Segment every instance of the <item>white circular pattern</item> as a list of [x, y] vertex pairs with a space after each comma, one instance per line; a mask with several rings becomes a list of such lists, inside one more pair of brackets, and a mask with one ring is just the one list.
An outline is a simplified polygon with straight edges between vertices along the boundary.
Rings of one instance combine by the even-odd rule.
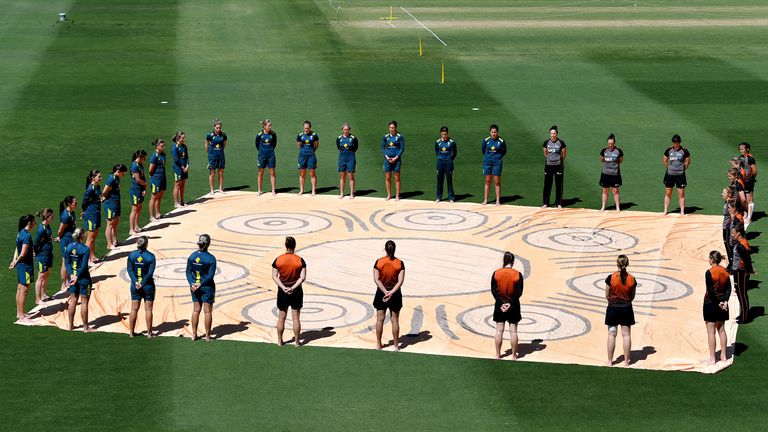
[[636, 237], [620, 232], [608, 229], [585, 227], [575, 227], [571, 228], [558, 228], [546, 229], [526, 234], [522, 240], [535, 247], [565, 252], [575, 252], [579, 253], [588, 252], [596, 253], [601, 252], [618, 252], [635, 247], [639, 241]]
[[[650, 302], [671, 301], [680, 299], [688, 296], [693, 293], [693, 288], [686, 283], [667, 276], [641, 272], [631, 272], [637, 282], [635, 302]], [[605, 299], [605, 280], [609, 273], [593, 273], [569, 279], [567, 282], [568, 287], [581, 294], [591, 297]]]
[[276, 236], [296, 235], [309, 233], [324, 230], [331, 226], [331, 221], [323, 217], [300, 213], [260, 213], [256, 214], [249, 214], [230, 217], [219, 221], [218, 226], [225, 230], [242, 234], [253, 235]]
[[[186, 278], [186, 258], [164, 258], [157, 263], [154, 273], [155, 285], [160, 288], [169, 288], [174, 287], [187, 286], [188, 282]], [[214, 280], [216, 284], [223, 284], [241, 279], [245, 277], [249, 274], [248, 270], [244, 267], [238, 264], [225, 261], [217, 260], [217, 266]], [[125, 269], [120, 271], [120, 277], [125, 281], [130, 283], [130, 280]]]
[[[394, 239], [397, 245], [396, 256], [405, 263], [406, 275], [402, 291], [404, 297], [436, 297], [487, 292], [490, 298], [490, 277], [494, 270], [501, 267], [504, 251], [466, 243], [445, 240], [409, 238], [405, 239]], [[296, 252], [306, 261], [310, 284], [334, 291], [374, 296], [376, 288], [372, 280], [372, 269], [376, 260], [385, 255], [384, 250], [385, 239], [352, 239], [327, 242], [309, 246]], [[518, 256], [513, 267], [527, 276], [530, 270], [528, 260]]]
[[[301, 311], [301, 323], [304, 328], [323, 328], [327, 327], [340, 328], [353, 326], [368, 321], [373, 317], [374, 311], [372, 306], [359, 300], [349, 297], [333, 295], [305, 294]], [[242, 314], [244, 318], [255, 324], [267, 327], [273, 327], [276, 323], [278, 312], [276, 300], [272, 298], [243, 307]], [[291, 325], [291, 313], [287, 317], [287, 328]]]
[[[534, 340], [553, 341], [577, 337], [587, 333], [592, 329], [589, 320], [575, 313], [551, 307], [524, 304], [520, 306], [522, 319], [518, 324], [518, 336], [521, 341], [530, 342]], [[491, 338], [495, 336], [496, 327], [493, 321], [493, 305], [475, 307], [460, 313], [456, 318], [458, 323], [464, 328], [475, 334]]]
[[419, 231], [439, 231], [443, 232], [460, 231], [468, 230], [476, 228], [484, 224], [488, 220], [487, 216], [482, 214], [463, 210], [441, 209], [421, 209], [389, 213], [382, 218], [382, 223], [396, 228]]

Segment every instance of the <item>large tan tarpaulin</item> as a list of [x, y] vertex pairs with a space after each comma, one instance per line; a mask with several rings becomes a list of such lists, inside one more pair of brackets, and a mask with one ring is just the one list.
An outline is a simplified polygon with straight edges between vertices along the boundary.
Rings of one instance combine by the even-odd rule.
[[[390, 201], [363, 197], [339, 199], [335, 196], [257, 195], [253, 193], [229, 192], [202, 199], [146, 227], [150, 250], [158, 257], [156, 272], [155, 328], [164, 336], [191, 336], [188, 321], [192, 307], [184, 270], [199, 234], [208, 232], [213, 240], [210, 250], [218, 259], [213, 336], [220, 339], [272, 343], [276, 341], [276, 287], [271, 278], [271, 262], [283, 252], [284, 235], [297, 237], [297, 252], [308, 264], [302, 324], [307, 345], [374, 349], [373, 261], [384, 255], [384, 241], [391, 238], [397, 242], [397, 256], [405, 262], [404, 307], [400, 317], [403, 350], [409, 352], [491, 358], [494, 354], [490, 276], [500, 265], [504, 250], [512, 251], [518, 258], [514, 266], [525, 274], [525, 290], [521, 300], [523, 319], [519, 326], [521, 361], [604, 365], [606, 356], [604, 279], [616, 269], [616, 256], [622, 252], [630, 257], [629, 271], [639, 280], [634, 307], [637, 323], [632, 329], [633, 368], [715, 372], [731, 364], [732, 360], [707, 367], [706, 331], [701, 312], [708, 252], [722, 249], [720, 216], [689, 215], [684, 217], [632, 211], [602, 213], [585, 209], [544, 209], [505, 205], [500, 207], [466, 203], [436, 203], [412, 200]], [[125, 256], [135, 248], [134, 240], [112, 252], [92, 273], [94, 284], [89, 316], [98, 331], [127, 333], [130, 298]], [[41, 307], [33, 323], [67, 328], [63, 294]], [[732, 348], [738, 326], [732, 320], [725, 325]], [[739, 304], [733, 295], [730, 304], [730, 317], [736, 318]], [[144, 330], [143, 309], [138, 316], [137, 330]], [[621, 355], [621, 336], [617, 337], [616, 357]], [[385, 342], [391, 338], [390, 326], [385, 325]], [[285, 339], [292, 336], [289, 317]]]

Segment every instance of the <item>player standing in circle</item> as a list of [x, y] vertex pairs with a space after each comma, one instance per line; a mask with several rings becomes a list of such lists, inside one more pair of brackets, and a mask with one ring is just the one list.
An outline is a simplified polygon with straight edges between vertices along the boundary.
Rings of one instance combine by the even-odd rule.
[[495, 270], [491, 278], [491, 292], [495, 301], [493, 319], [496, 324], [495, 343], [496, 359], [501, 359], [501, 349], [505, 327], [505, 323], [509, 323], [509, 329], [511, 345], [511, 359], [517, 359], [518, 337], [517, 326], [521, 318], [520, 298], [523, 292], [524, 282], [520, 272], [512, 268], [516, 257], [508, 250], [504, 255], [502, 268]]
[[303, 293], [302, 284], [306, 279], [306, 262], [299, 256], [295, 254], [296, 242], [294, 238], [289, 236], [285, 238], [285, 253], [277, 257], [272, 264], [272, 278], [278, 287], [277, 294], [277, 306], [279, 313], [276, 326], [277, 334], [277, 345], [284, 345], [283, 336], [288, 307], [292, 309], [292, 324], [294, 336], [294, 345], [297, 347], [301, 345], [300, 338], [301, 331], [300, 312], [303, 305]]
[[685, 172], [691, 162], [690, 152], [685, 148], [681, 146], [681, 137], [675, 133], [672, 138], [672, 146], [666, 149], [664, 153], [663, 160], [666, 170], [663, 182], [665, 186], [664, 211], [664, 215], [667, 215], [672, 194], [673, 187], [677, 187], [680, 210], [681, 215], [685, 216], [685, 189], [687, 182]]
[[727, 346], [727, 338], [723, 324], [729, 319], [728, 306], [728, 302], [731, 291], [731, 287], [730, 276], [727, 270], [720, 265], [723, 257], [720, 252], [712, 250], [709, 255], [709, 261], [710, 267], [705, 273], [706, 292], [704, 297], [703, 308], [703, 316], [706, 326], [708, 339], [709, 357], [708, 364], [713, 365], [716, 361], [715, 353], [716, 349], [716, 332], [719, 336], [721, 351], [721, 361], [727, 360], [726, 350]]
[[255, 139], [255, 145], [258, 151], [258, 195], [262, 195], [262, 189], [264, 173], [264, 169], [268, 167], [270, 174], [270, 178], [272, 190], [272, 195], [276, 195], [276, 162], [275, 149], [277, 145], [277, 135], [272, 129], [272, 122], [268, 119], [262, 120], [262, 129], [257, 135]]
[[745, 191], [747, 207], [747, 214], [745, 220], [745, 230], [751, 222], [754, 206], [753, 196], [755, 183], [757, 174], [757, 169], [755, 160], [751, 152], [751, 148], [750, 144], [746, 142], [742, 142], [739, 146], [740, 157], [738, 157], [741, 169], [744, 174]]
[[34, 283], [34, 250], [32, 236], [31, 232], [36, 223], [34, 215], [27, 214], [20, 217], [18, 225], [18, 233], [16, 239], [16, 245], [13, 258], [8, 269], [16, 269], [18, 282], [16, 296], [16, 317], [19, 322], [27, 322], [28, 316], [24, 311], [30, 284]]
[[75, 197], [70, 195], [65, 197], [59, 205], [60, 221], [60, 225], [57, 233], [57, 237], [53, 240], [60, 243], [60, 250], [62, 254], [62, 259], [60, 272], [61, 282], [60, 292], [64, 292], [69, 286], [68, 279], [69, 279], [66, 268], [65, 261], [66, 256], [65, 252], [67, 247], [73, 240], [72, 235], [76, 228], [76, 219], [75, 210], [77, 207], [77, 202]]
[[173, 145], [171, 149], [171, 153], [173, 162], [172, 168], [174, 173], [174, 188], [173, 192], [174, 202], [174, 208], [177, 208], [186, 206], [185, 197], [186, 184], [188, 179], [189, 161], [188, 148], [185, 142], [186, 137], [184, 131], [178, 131], [172, 139]]
[[[225, 148], [227, 144], [227, 135], [222, 130], [221, 122], [218, 118], [213, 121], [213, 131], [207, 134], [205, 138], [205, 149], [208, 155], [209, 184], [210, 188], [210, 193], [223, 192], [223, 187], [225, 163]], [[214, 179], [218, 172], [218, 180], [219, 188], [214, 190]]]
[[42, 219], [35, 234], [34, 246], [35, 260], [38, 276], [35, 286], [36, 304], [41, 304], [48, 299], [47, 292], [46, 293], [49, 275], [49, 271], [53, 264], [53, 243], [52, 230], [50, 224], [53, 219], [54, 213], [52, 209], [48, 208], [44, 208], [36, 215]]
[[383, 348], [382, 341], [383, 327], [387, 309], [389, 309], [393, 338], [394, 351], [399, 351], [399, 313], [402, 308], [403, 300], [401, 288], [405, 277], [405, 265], [401, 260], [395, 257], [396, 243], [389, 239], [385, 244], [386, 255], [375, 262], [373, 269], [373, 280], [377, 287], [373, 302], [373, 306], [376, 310], [376, 348], [379, 350]]
[[145, 196], [147, 184], [143, 164], [146, 160], [147, 153], [143, 150], [138, 150], [132, 155], [131, 176], [131, 186], [129, 191], [131, 198], [132, 207], [129, 219], [129, 235], [136, 235], [141, 231], [140, 226], [140, 217]]
[[129, 333], [130, 337], [135, 337], [135, 324], [142, 299], [145, 303], [145, 316], [147, 332], [147, 338], [152, 338], [153, 308], [153, 304], [155, 296], [155, 284], [153, 276], [156, 263], [155, 255], [147, 250], [148, 244], [148, 238], [145, 236], [140, 236], [137, 240], [137, 250], [133, 251], [127, 258], [127, 273], [130, 278], [131, 309], [129, 317]]
[[166, 169], [166, 162], [165, 145], [164, 140], [158, 138], [153, 141], [154, 151], [150, 158], [149, 166], [151, 194], [150, 201], [150, 221], [156, 221], [162, 217], [161, 206], [163, 196], [167, 188]]
[[101, 206], [102, 196], [100, 184], [102, 176], [99, 170], [92, 170], [86, 178], [86, 189], [80, 209], [84, 211], [83, 216], [87, 233], [85, 245], [89, 248], [91, 254], [89, 262], [91, 264], [99, 263], [95, 256], [95, 242], [100, 228], [101, 220]]
[[635, 279], [626, 269], [629, 263], [627, 255], [619, 255], [617, 259], [617, 266], [619, 270], [608, 276], [605, 281], [606, 285], [605, 296], [608, 301], [608, 305], [606, 310], [605, 323], [608, 327], [607, 355], [608, 359], [607, 365], [612, 366], [618, 326], [621, 326], [624, 357], [624, 365], [629, 366], [631, 362], [631, 326], [635, 324], [632, 302], [635, 296], [637, 283]]
[[437, 158], [436, 165], [437, 175], [436, 202], [441, 202], [443, 193], [443, 181], [445, 177], [447, 185], [448, 200], [453, 203], [455, 199], [452, 176], [454, 168], [453, 162], [457, 155], [457, 144], [448, 134], [448, 126], [442, 126], [440, 130], [441, 137], [435, 142], [435, 153]]
[[485, 178], [484, 189], [484, 196], [483, 205], [487, 205], [490, 188], [491, 178], [494, 180], [496, 197], [496, 205], [500, 207], [501, 201], [501, 177], [503, 166], [503, 157], [505, 156], [507, 149], [505, 141], [498, 135], [499, 128], [496, 124], [492, 124], [489, 129], [491, 135], [483, 140], [481, 149], [483, 156], [483, 173]]
[[68, 245], [65, 254], [65, 263], [69, 277], [68, 318], [69, 330], [74, 330], [74, 319], [78, 298], [81, 303], [80, 313], [83, 324], [83, 332], [90, 332], [88, 317], [88, 308], [90, 293], [91, 295], [92, 282], [88, 267], [88, 262], [91, 252], [89, 248], [82, 243], [85, 233], [82, 228], [76, 228], [73, 234], [73, 242]]
[[401, 159], [405, 149], [405, 140], [403, 136], [399, 134], [397, 128], [398, 126], [397, 121], [393, 120], [388, 124], [389, 132], [383, 136], [381, 144], [381, 150], [384, 157], [383, 169], [385, 174], [385, 183], [387, 194], [386, 200], [391, 200], [391, 181], [392, 173], [394, 173], [395, 183], [395, 201], [399, 201], [401, 186], [400, 176], [402, 163]]
[[312, 189], [312, 196], [316, 195], [316, 170], [317, 164], [316, 151], [319, 146], [319, 136], [311, 130], [311, 123], [308, 119], [303, 124], [303, 131], [297, 135], [296, 141], [299, 152], [298, 157], [299, 183], [299, 195], [303, 194], [307, 168], [310, 173]]
[[550, 138], [543, 143], [543, 153], [545, 160], [543, 198], [543, 208], [549, 207], [550, 202], [552, 183], [554, 178], [556, 193], [555, 202], [558, 208], [562, 208], [563, 187], [564, 163], [566, 156], [566, 145], [564, 141], [558, 138], [558, 127], [554, 124], [550, 129]]
[[749, 304], [749, 299], [747, 291], [750, 275], [754, 273], [751, 257], [751, 248], [746, 238], [743, 225], [737, 224], [732, 228], [733, 256], [731, 266], [731, 272], [734, 278], [736, 291], [740, 307], [740, 314], [736, 321], [740, 324], [745, 324], [748, 322]]
[[197, 242], [198, 250], [194, 252], [188, 257], [186, 268], [186, 275], [190, 288], [193, 306], [193, 310], [191, 319], [192, 341], [197, 340], [197, 331], [201, 309], [204, 313], [205, 340], [210, 342], [211, 338], [212, 312], [212, 307], [215, 300], [215, 290], [216, 288], [214, 278], [216, 271], [217, 262], [215, 257], [207, 251], [212, 240], [208, 234], [201, 234]]
[[339, 189], [340, 193], [339, 198], [342, 199], [344, 195], [345, 180], [348, 174], [349, 178], [350, 194], [350, 199], [354, 199], [355, 195], [355, 184], [356, 152], [358, 148], [358, 139], [353, 135], [351, 135], [351, 127], [348, 123], [344, 123], [341, 128], [342, 134], [336, 138], [336, 145], [339, 152], [338, 161], [338, 170], [340, 177]]
[[615, 146], [615, 136], [612, 132], [607, 139], [607, 146], [600, 151], [600, 159], [603, 165], [601, 171], [600, 184], [603, 188], [602, 197], [602, 205], [600, 211], [604, 213], [607, 202], [609, 189], [613, 188], [613, 195], [617, 213], [620, 211], [620, 203], [619, 188], [622, 184], [622, 179], [620, 169], [620, 164], [623, 163], [623, 151]]
[[108, 250], [118, 246], [118, 226], [121, 214], [121, 206], [120, 179], [124, 176], [127, 171], [127, 167], [123, 164], [117, 164], [113, 166], [112, 172], [108, 176], [102, 194], [104, 211], [107, 221], [107, 226], [105, 230], [105, 236]]

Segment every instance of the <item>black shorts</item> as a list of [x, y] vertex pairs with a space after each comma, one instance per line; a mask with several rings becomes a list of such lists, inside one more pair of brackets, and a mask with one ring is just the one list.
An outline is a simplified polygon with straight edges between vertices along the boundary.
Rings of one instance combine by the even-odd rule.
[[721, 309], [718, 304], [714, 303], [703, 303], [703, 317], [705, 322], [723, 322], [729, 320], [729, 311]]
[[494, 307], [493, 317], [493, 321], [497, 323], [506, 322], [516, 324], [521, 320], [521, 311], [519, 303], [511, 303], [509, 309], [505, 312], [501, 312], [501, 307], [502, 303], [496, 303]]
[[744, 192], [747, 193], [753, 193], [756, 180], [754, 178], [744, 179]]
[[393, 312], [398, 313], [402, 308], [403, 303], [403, 299], [401, 291], [399, 290], [393, 294], [391, 298], [386, 302], [383, 301], [384, 294], [381, 290], [377, 288], [373, 303], [374, 308], [377, 310], [384, 310], [388, 309]]
[[289, 307], [295, 310], [300, 310], [303, 306], [303, 290], [301, 286], [297, 286], [294, 290], [290, 295], [285, 293], [282, 289], [278, 288], [277, 297], [277, 308], [281, 311], [286, 311]]
[[623, 305], [611, 305], [609, 304], [606, 310], [605, 325], [610, 326], [630, 326], [635, 324], [634, 312], [631, 304]]
[[678, 175], [673, 175], [666, 173], [664, 177], [663, 182], [666, 188], [676, 187], [679, 189], [684, 189], [687, 185], [686, 177], [685, 173]]
[[608, 188], [612, 187], [617, 188], [622, 185], [622, 178], [620, 174], [616, 175], [607, 174], [601, 173], [599, 184], [604, 188]]
[[545, 175], [553, 175], [562, 176], [564, 173], [564, 166], [565, 165], [562, 164], [558, 165], [545, 165], [545, 167], [544, 171]]

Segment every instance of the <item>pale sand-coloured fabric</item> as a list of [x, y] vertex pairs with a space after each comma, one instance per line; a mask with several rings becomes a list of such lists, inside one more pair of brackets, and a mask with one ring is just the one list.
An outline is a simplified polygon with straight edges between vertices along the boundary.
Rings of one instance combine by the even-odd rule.
[[[702, 303], [709, 250], [722, 250], [720, 216], [691, 215], [683, 216], [631, 211], [602, 213], [586, 209], [544, 209], [506, 205], [498, 207], [467, 203], [436, 203], [413, 200], [390, 201], [363, 197], [339, 199], [335, 196], [260, 195], [246, 192], [229, 192], [204, 198], [146, 227], [151, 250], [158, 258], [156, 273], [155, 328], [164, 336], [190, 336], [189, 319], [192, 305], [183, 269], [200, 233], [212, 235], [211, 251], [219, 261], [213, 335], [222, 339], [275, 343], [276, 287], [271, 278], [271, 262], [283, 252], [284, 235], [297, 238], [297, 252], [308, 264], [302, 324], [307, 345], [373, 349], [375, 345], [372, 268], [388, 238], [397, 241], [397, 256], [405, 262], [404, 307], [400, 315], [401, 341], [406, 352], [492, 358], [494, 353], [490, 277], [501, 264], [503, 252], [508, 249], [518, 257], [515, 267], [525, 273], [525, 290], [521, 300], [523, 321], [519, 325], [521, 361], [605, 365], [606, 343], [604, 279], [616, 270], [615, 257], [622, 252], [630, 257], [629, 270], [639, 281], [634, 307], [637, 323], [632, 330], [634, 368], [715, 372], [731, 364], [731, 359], [709, 367]], [[136, 247], [129, 243], [110, 253], [92, 275], [95, 281], [89, 316], [98, 331], [127, 333], [130, 299], [125, 257]], [[66, 327], [65, 296], [41, 306], [33, 324]], [[725, 325], [732, 348], [738, 325], [732, 320]], [[145, 331], [143, 305], [137, 321], [137, 331]], [[732, 295], [730, 317], [738, 315], [738, 303]], [[384, 329], [385, 343], [392, 338], [388, 322]], [[622, 355], [620, 335], [614, 358]], [[288, 318], [285, 340], [293, 336]], [[507, 331], [503, 351], [509, 348]]]

